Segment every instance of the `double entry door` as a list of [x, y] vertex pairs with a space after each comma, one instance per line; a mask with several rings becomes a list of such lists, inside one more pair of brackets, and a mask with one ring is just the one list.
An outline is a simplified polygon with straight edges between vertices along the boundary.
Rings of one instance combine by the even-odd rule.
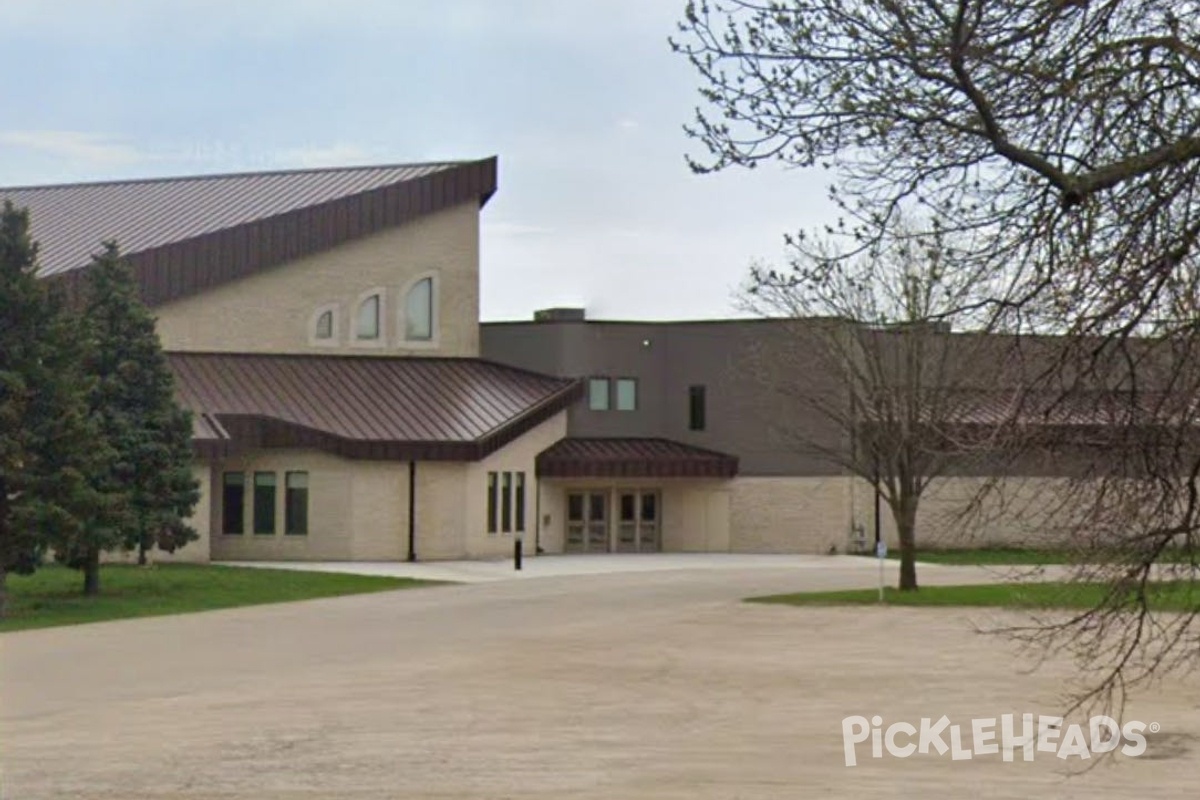
[[567, 515], [565, 549], [569, 552], [658, 552], [661, 547], [661, 512], [660, 493], [656, 490], [623, 489], [571, 491], [567, 492]]

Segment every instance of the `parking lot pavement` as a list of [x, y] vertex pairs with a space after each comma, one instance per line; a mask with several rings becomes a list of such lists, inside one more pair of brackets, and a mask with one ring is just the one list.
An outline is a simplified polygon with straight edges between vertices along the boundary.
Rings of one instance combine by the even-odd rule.
[[[1076, 777], [1067, 774], [1089, 764], [1039, 752], [1034, 762], [1006, 762], [996, 754], [965, 760], [932, 754], [872, 759], [870, 745], [859, 745], [857, 765], [846, 767], [841, 721], [852, 714], [915, 723], [944, 715], [968, 728], [974, 718], [1058, 711], [1071, 667], [1056, 653], [1039, 669], [1005, 639], [975, 632], [1021, 619], [984, 609], [884, 608], [800, 608], [741, 603], [746, 595], [872, 585], [871, 561], [784, 559], [774, 563], [702, 568], [689, 568], [595, 572], [563, 572], [537, 580], [506, 580], [0, 634], [0, 757], [4, 796], [24, 800], [299, 800], [413, 798], [766, 799], [808, 797], [888, 799], [1191, 797], [1200, 781], [1200, 683], [1180, 677], [1133, 698], [1124, 715], [1161, 726], [1145, 758], [1112, 760]], [[971, 568], [926, 569], [926, 583], [962, 581]]]

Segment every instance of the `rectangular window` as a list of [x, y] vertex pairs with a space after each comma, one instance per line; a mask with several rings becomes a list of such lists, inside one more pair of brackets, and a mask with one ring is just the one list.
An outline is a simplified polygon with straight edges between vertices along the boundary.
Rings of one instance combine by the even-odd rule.
[[308, 473], [304, 471], [286, 472], [285, 481], [285, 534], [292, 535], [304, 535], [308, 533]]
[[701, 385], [689, 386], [689, 430], [698, 431], [706, 430], [706, 406], [705, 387]]
[[628, 378], [621, 378], [616, 381], [616, 409], [619, 411], [634, 411], [637, 407], [637, 383], [636, 379]]
[[222, 530], [223, 534], [240, 535], [244, 533], [245, 483], [245, 472], [225, 472], [223, 476], [222, 511]]
[[589, 404], [589, 409], [595, 411], [605, 411], [610, 409], [610, 395], [609, 380], [606, 378], [591, 378], [589, 382], [588, 400]]
[[520, 533], [525, 531], [526, 498], [525, 485], [525, 472], [516, 472], [515, 477], [515, 530]]
[[497, 531], [497, 517], [498, 505], [497, 501], [498, 483], [498, 476], [496, 472], [488, 472], [487, 500], [487, 532], [494, 535]]
[[254, 472], [253, 520], [253, 529], [255, 534], [274, 534], [276, 526], [276, 474], [272, 472]]
[[501, 531], [505, 533], [511, 532], [512, 528], [512, 473], [507, 471], [502, 473], [501, 504], [501, 514], [502, 520]]

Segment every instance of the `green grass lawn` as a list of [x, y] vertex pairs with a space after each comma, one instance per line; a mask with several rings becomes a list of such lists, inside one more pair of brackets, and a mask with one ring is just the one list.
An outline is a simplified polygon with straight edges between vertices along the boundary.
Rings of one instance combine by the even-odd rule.
[[[917, 549], [917, 560], [932, 563], [954, 565], [1034, 565], [1070, 563], [1073, 559], [1071, 552], [1065, 550], [1012, 548], [1000, 547], [982, 547], [959, 549]], [[899, 549], [890, 549], [888, 555], [889, 560], [899, 560]]]
[[[1027, 566], [1077, 563], [1080, 555], [1065, 549], [1041, 549], [1006, 547], [981, 547], [957, 549], [917, 549], [917, 561], [921, 562], [950, 565], [1011, 566]], [[1165, 551], [1158, 560], [1163, 563], [1186, 563], [1192, 560], [1192, 554], [1181, 551]], [[899, 560], [899, 549], [891, 548], [888, 553], [888, 560]], [[1195, 555], [1200, 560], [1200, 554]]]
[[47, 566], [30, 576], [9, 575], [9, 616], [0, 622], [0, 632], [127, 618], [175, 614], [234, 607], [428, 586], [437, 582], [400, 578], [219, 566], [173, 564], [142, 567], [127, 565], [105, 565], [101, 571], [101, 596], [88, 598], [81, 595], [82, 573], [55, 565]]
[[[1103, 584], [1058, 582], [1028, 582], [972, 585], [926, 586], [915, 592], [901, 592], [891, 587], [885, 588], [884, 604], [897, 606], [984, 607], [998, 607], [1022, 609], [1057, 608], [1090, 608], [1100, 602], [1106, 590]], [[749, 598], [748, 602], [802, 606], [879, 605], [878, 589], [855, 590], [788, 594]], [[1183, 581], [1154, 584], [1151, 608], [1164, 611], [1183, 611], [1200, 610], [1200, 588]]]

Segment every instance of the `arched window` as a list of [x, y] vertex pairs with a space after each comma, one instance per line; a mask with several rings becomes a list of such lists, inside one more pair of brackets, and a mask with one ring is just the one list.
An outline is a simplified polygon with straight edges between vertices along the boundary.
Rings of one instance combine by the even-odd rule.
[[356, 338], [360, 340], [377, 340], [380, 336], [380, 294], [373, 294], [361, 301], [358, 308], [356, 320]]
[[314, 335], [317, 340], [328, 340], [333, 338], [334, 334], [334, 322], [332, 309], [320, 313], [316, 321]]
[[412, 341], [427, 341], [433, 339], [434, 325], [434, 316], [433, 277], [425, 277], [413, 284], [407, 294], [405, 302], [405, 339]]

